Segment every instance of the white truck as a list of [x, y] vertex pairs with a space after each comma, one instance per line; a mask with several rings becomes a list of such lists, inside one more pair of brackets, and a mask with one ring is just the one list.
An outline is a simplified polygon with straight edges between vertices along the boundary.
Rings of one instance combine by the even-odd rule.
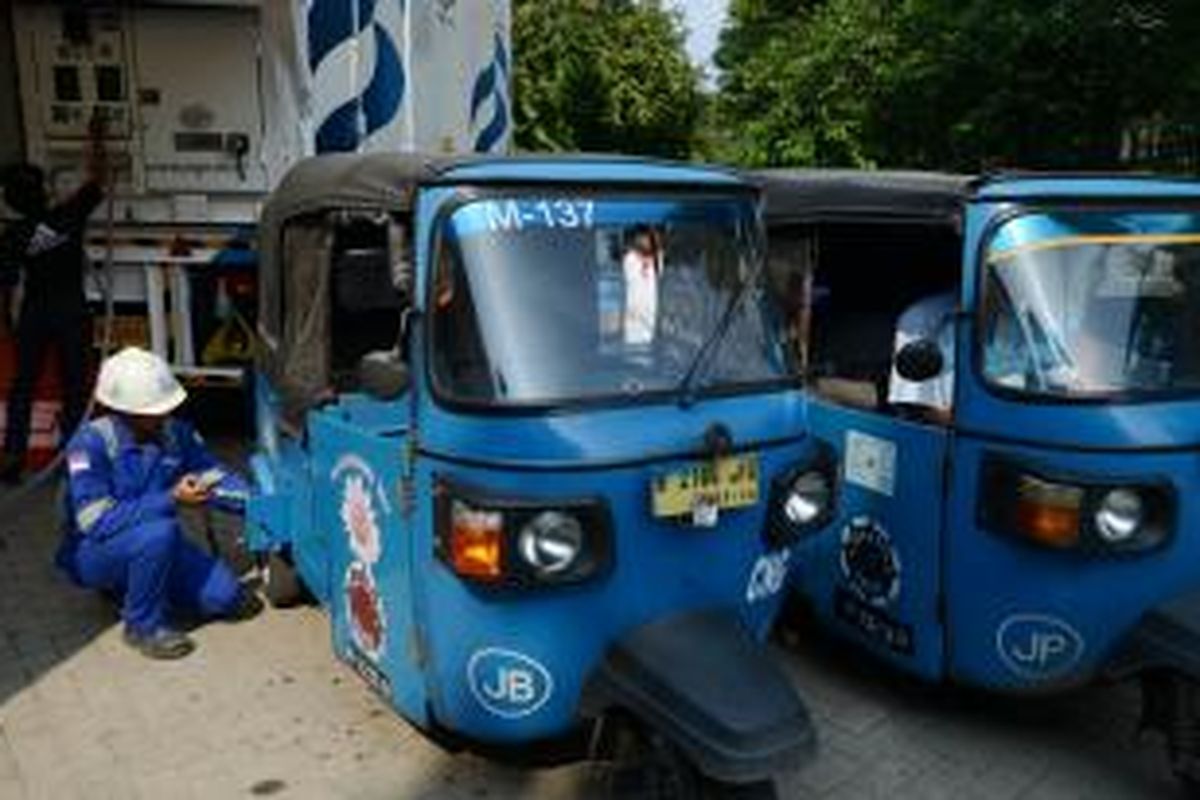
[[107, 118], [107, 146], [116, 169], [111, 202], [94, 217], [87, 244], [94, 262], [112, 265], [87, 290], [97, 304], [110, 286], [117, 311], [113, 328], [117, 344], [140, 343], [168, 358], [182, 377], [196, 385], [237, 385], [251, 348], [254, 230], [262, 200], [298, 158], [323, 151], [499, 152], [507, 149], [511, 132], [509, 0], [185, 0], [96, 3], [0, 0], [0, 159], [26, 159], [45, 168], [57, 190], [68, 191], [77, 183], [89, 118], [97, 112]]

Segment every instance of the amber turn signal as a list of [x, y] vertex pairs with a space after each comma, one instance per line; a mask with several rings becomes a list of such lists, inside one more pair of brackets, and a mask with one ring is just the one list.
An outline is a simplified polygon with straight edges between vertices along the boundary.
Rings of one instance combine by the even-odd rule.
[[503, 576], [503, 553], [504, 525], [503, 514], [498, 511], [486, 511], [474, 509], [459, 501], [453, 501], [451, 509], [451, 521], [449, 557], [451, 567], [458, 575], [480, 581], [499, 581]]
[[1085, 491], [1079, 487], [1053, 483], [1028, 475], [1023, 475], [1018, 478], [1015, 517], [1016, 528], [1026, 537], [1043, 545], [1055, 548], [1071, 548], [1079, 543], [1081, 532], [1081, 522]]

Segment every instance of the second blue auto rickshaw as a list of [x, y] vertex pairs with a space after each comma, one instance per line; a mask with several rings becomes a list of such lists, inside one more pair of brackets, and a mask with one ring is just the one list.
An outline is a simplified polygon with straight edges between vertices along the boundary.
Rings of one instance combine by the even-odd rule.
[[527, 762], [550, 761], [563, 753], [637, 759], [651, 797], [770, 795], [772, 774], [807, 759], [815, 737], [803, 703], [761, 644], [781, 605], [790, 544], [806, 522], [789, 523], [785, 509], [816, 453], [803, 429], [803, 402], [766, 287], [760, 196], [754, 186], [725, 171], [618, 158], [452, 160], [378, 154], [318, 157], [296, 166], [271, 198], [262, 219], [256, 489], [248, 510], [249, 544], [266, 562], [268, 592], [281, 600], [296, 578], [331, 615], [333, 648], [407, 720], [439, 742]]
[[1126, 177], [999, 176], [986, 179], [907, 173], [775, 171], [766, 175], [773, 280], [791, 297], [795, 345], [804, 362], [811, 399], [805, 424], [824, 451], [828, 480], [807, 487], [812, 504], [831, 509], [795, 549], [791, 586], [824, 625], [897, 667], [931, 681], [947, 680], [1004, 692], [1045, 692], [1101, 678], [1141, 678], [1146, 723], [1165, 732], [1173, 769], [1194, 786], [1200, 778], [1200, 369], [1200, 182]]

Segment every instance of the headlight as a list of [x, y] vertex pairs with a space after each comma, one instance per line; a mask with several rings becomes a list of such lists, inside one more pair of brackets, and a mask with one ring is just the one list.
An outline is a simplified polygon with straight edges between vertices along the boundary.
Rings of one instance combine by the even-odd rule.
[[832, 494], [832, 488], [828, 479], [822, 471], [812, 470], [802, 474], [793, 481], [784, 502], [784, 513], [790, 523], [799, 526], [809, 525], [828, 511]]
[[547, 510], [540, 513], [522, 527], [518, 539], [518, 549], [523, 560], [538, 573], [547, 576], [561, 575], [570, 572], [578, 562], [583, 551], [585, 535], [581, 522], [572, 515], [556, 510]]
[[611, 519], [607, 503], [601, 498], [542, 500], [501, 496], [451, 484], [442, 478], [434, 491], [438, 522], [434, 548], [435, 554], [457, 577], [478, 588], [498, 590], [528, 589], [577, 583], [592, 579], [611, 567], [613, 544]]
[[1085, 474], [1044, 474], [1005, 456], [989, 455], [984, 461], [979, 488], [979, 520], [981, 527], [997, 533], [1015, 535], [1027, 542], [1051, 549], [1109, 555], [1142, 553], [1165, 545], [1176, 527], [1177, 503], [1175, 487], [1164, 481], [1133, 481], [1089, 480]]
[[835, 479], [837, 467], [836, 457], [828, 446], [821, 446], [815, 455], [808, 458], [795, 468], [778, 475], [772, 480], [770, 513], [763, 534], [766, 545], [773, 550], [792, 545], [805, 536], [816, 533], [827, 525], [835, 510], [837, 493]]
[[1142, 527], [1145, 520], [1144, 504], [1139, 493], [1130, 489], [1117, 488], [1110, 491], [1103, 497], [1095, 514], [1095, 524], [1097, 533], [1104, 541], [1114, 544], [1124, 543], [1132, 539]]

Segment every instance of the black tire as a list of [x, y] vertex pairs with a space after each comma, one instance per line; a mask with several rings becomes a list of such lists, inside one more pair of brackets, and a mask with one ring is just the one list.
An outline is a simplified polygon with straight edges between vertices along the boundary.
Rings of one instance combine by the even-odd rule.
[[701, 776], [701, 797], [705, 800], [778, 800], [779, 796], [774, 780], [762, 781], [746, 784], [726, 784]]
[[703, 774], [681, 750], [657, 733], [635, 723], [617, 732], [613, 750], [613, 761], [610, 769], [607, 794], [611, 800], [777, 800], [778, 795], [774, 781], [770, 780], [744, 784], [730, 784], [715, 780]]
[[301, 604], [305, 598], [305, 590], [291, 560], [281, 553], [273, 551], [266, 556], [261, 565], [262, 591], [269, 604], [275, 608], [287, 608]]

